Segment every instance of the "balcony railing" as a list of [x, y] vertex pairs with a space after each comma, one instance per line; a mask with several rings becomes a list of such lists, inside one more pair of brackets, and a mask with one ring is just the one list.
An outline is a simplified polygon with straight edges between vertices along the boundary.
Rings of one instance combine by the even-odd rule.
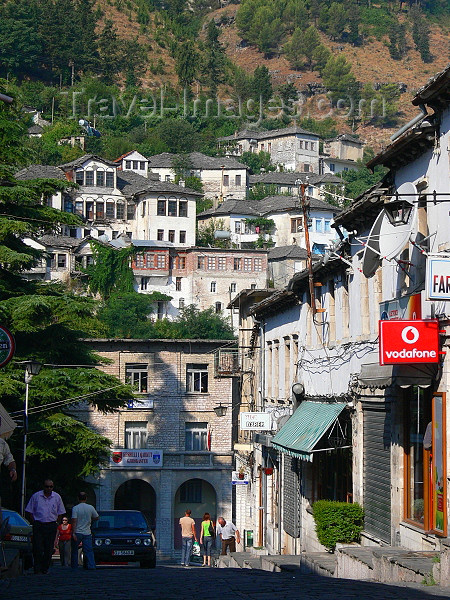
[[240, 357], [238, 349], [220, 349], [215, 352], [215, 376], [231, 376], [238, 375], [241, 370]]

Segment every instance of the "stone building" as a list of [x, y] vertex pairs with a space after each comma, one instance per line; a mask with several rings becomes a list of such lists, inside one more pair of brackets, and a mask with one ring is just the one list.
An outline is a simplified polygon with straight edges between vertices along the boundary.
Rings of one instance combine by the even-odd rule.
[[[98, 339], [86, 341], [98, 355], [112, 362], [101, 367], [104, 371], [132, 384], [136, 390], [127, 407], [115, 413], [105, 415], [82, 406], [74, 410], [80, 419], [98, 432], [112, 440], [113, 448], [109, 464], [101, 466], [98, 477], [90, 479], [95, 486], [95, 505], [98, 510], [119, 509], [136, 509], [144, 511], [155, 524], [160, 555], [174, 556], [181, 547], [179, 519], [189, 507], [198, 529], [204, 513], [209, 512], [215, 521], [221, 515], [232, 520], [232, 434], [238, 403], [236, 380], [230, 367], [235, 357], [228, 341], [200, 340], [142, 340]], [[226, 415], [219, 417], [213, 409], [221, 404], [228, 408]]]
[[365, 142], [356, 137], [348, 134], [341, 134], [334, 138], [324, 140], [323, 147], [323, 152], [320, 159], [321, 163], [321, 172], [325, 174], [334, 173], [338, 173], [342, 171], [347, 171], [358, 167], [357, 161], [362, 161]]

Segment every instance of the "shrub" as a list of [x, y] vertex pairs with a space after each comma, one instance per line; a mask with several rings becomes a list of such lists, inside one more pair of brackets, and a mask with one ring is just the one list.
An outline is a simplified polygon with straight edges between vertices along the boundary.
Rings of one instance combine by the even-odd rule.
[[343, 502], [339, 502], [326, 500], [319, 500], [313, 504], [313, 514], [316, 525], [316, 530], [319, 542], [329, 550], [333, 552], [337, 543], [349, 543], [355, 541], [359, 541], [360, 534], [363, 528], [363, 524], [364, 512], [362, 507], [356, 503], [351, 504]]

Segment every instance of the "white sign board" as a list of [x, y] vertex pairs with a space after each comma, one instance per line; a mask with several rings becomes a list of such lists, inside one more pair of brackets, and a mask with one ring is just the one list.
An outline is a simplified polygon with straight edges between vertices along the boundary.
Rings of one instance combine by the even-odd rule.
[[135, 397], [135, 398], [127, 400], [127, 409], [141, 409], [145, 410], [154, 408], [154, 402], [153, 398], [148, 397], [144, 396]]
[[450, 258], [439, 257], [433, 256], [429, 256], [427, 260], [426, 281], [427, 298], [430, 300], [450, 300]]
[[155, 449], [113, 449], [110, 460], [110, 468], [142, 469], [155, 468], [161, 468], [163, 465], [163, 451]]
[[233, 471], [232, 474], [232, 485], [249, 484], [248, 475], [244, 473], [240, 473], [237, 471]]
[[271, 422], [271, 415], [267, 413], [261, 412], [240, 412], [240, 429], [248, 431], [266, 431], [272, 429]]

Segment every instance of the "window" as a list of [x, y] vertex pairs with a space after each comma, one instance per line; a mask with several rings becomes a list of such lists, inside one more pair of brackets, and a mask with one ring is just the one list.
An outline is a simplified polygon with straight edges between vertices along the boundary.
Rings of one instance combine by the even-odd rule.
[[331, 172], [335, 172], [335, 165], [334, 163], [330, 163], [329, 167]]
[[175, 230], [169, 230], [168, 235], [168, 241], [173, 243], [175, 240]]
[[207, 259], [207, 269], [210, 270], [215, 270], [216, 266], [216, 261], [214, 256], [208, 256]]
[[257, 271], [262, 271], [262, 259], [260, 258], [255, 258], [254, 261], [254, 270]]
[[139, 393], [148, 393], [148, 364], [126, 364], [126, 382], [134, 387], [135, 391]]
[[304, 172], [309, 172], [311, 171], [310, 166], [308, 163], [305, 163], [304, 166]]
[[97, 171], [96, 178], [96, 185], [102, 187], [104, 187], [105, 181], [105, 175], [104, 171]]
[[250, 289], [255, 290], [256, 288], [256, 284], [254, 283], [252, 283]]
[[179, 309], [180, 309], [184, 308], [185, 304], [185, 300], [184, 298], [180, 298], [179, 301]]
[[236, 271], [240, 271], [242, 267], [241, 264], [241, 258], [234, 258], [233, 265], [234, 270]]
[[58, 268], [65, 268], [66, 266], [66, 255], [64, 254], [58, 254], [57, 257], [57, 264]]
[[114, 173], [111, 173], [111, 171], [108, 171], [106, 174], [106, 187], [114, 187]]
[[183, 483], [180, 488], [180, 503], [202, 503], [202, 481], [199, 479], [192, 479]]
[[112, 239], [117, 239], [118, 237], [119, 232], [118, 231], [114, 231], [113, 229], [112, 234]]
[[210, 287], [210, 291], [213, 293], [217, 292], [216, 291], [216, 282], [211, 282]]
[[185, 269], [186, 267], [186, 258], [185, 256], [181, 256], [179, 257], [178, 258], [178, 269]]
[[268, 151], [270, 154], [271, 150], [272, 144], [269, 142], [268, 145]]
[[229, 185], [229, 175], [224, 175], [223, 178], [223, 185], [226, 187], [230, 186]]
[[117, 203], [116, 208], [116, 218], [119, 219], [124, 219], [124, 203], [120, 202], [121, 203]]
[[145, 261], [144, 254], [137, 254], [135, 258], [135, 265], [137, 269], [141, 269], [145, 267]]
[[241, 186], [241, 175], [236, 175], [235, 178], [235, 185], [237, 186]]
[[83, 216], [84, 207], [84, 203], [81, 201], [76, 201], [75, 204], [75, 214], [80, 215], [78, 216]]
[[157, 319], [159, 320], [164, 319], [167, 315], [167, 302], [163, 301], [158, 301], [157, 304]]
[[217, 262], [217, 266], [218, 270], [226, 270], [226, 257], [218, 257]]
[[188, 216], [187, 203], [186, 201], [180, 201], [179, 204], [179, 216], [182, 217], [186, 217]]
[[220, 313], [222, 310], [222, 303], [220, 302], [216, 302], [215, 305], [215, 311], [216, 313]]
[[144, 217], [146, 213], [146, 203], [144, 200], [141, 205], [141, 216]]
[[323, 220], [321, 219], [315, 219], [315, 231], [318, 233], [323, 233]]
[[177, 215], [177, 200], [169, 200], [168, 203], [168, 216], [171, 216], [176, 217]]
[[94, 184], [94, 172], [91, 170], [85, 172], [85, 178], [86, 186], [93, 186]]
[[140, 287], [141, 291], [146, 291], [148, 286], [148, 282], [149, 278], [147, 277], [141, 277], [141, 283]]
[[244, 258], [244, 271], [251, 271], [252, 269], [252, 259], [250, 258]]
[[230, 284], [230, 292], [235, 293], [236, 291], [236, 282], [235, 284], [234, 282]]
[[147, 447], [147, 421], [139, 422], [133, 421], [131, 422], [125, 422], [125, 448], [130, 449], [138, 449]]
[[135, 216], [135, 208], [136, 208], [134, 204], [127, 204], [127, 219], [129, 220], [133, 220]]
[[104, 202], [96, 202], [96, 219], [104, 219], [105, 214], [104, 213]]
[[181, 277], [176, 277], [175, 287], [176, 291], [181, 291], [182, 279]]
[[163, 241], [164, 239], [164, 230], [160, 229], [158, 229], [157, 232], [157, 240], [159, 241]]
[[133, 169], [138, 170], [138, 161], [133, 161]]
[[64, 200], [64, 212], [73, 213], [73, 201], [69, 198], [66, 197]]
[[186, 386], [187, 392], [192, 392], [208, 393], [208, 364], [187, 364], [187, 381]]
[[86, 218], [89, 220], [93, 220], [94, 216], [94, 203], [92, 202], [86, 202]]
[[179, 243], [181, 244], [185, 244], [186, 242], [186, 231], [180, 231], [179, 234]]
[[197, 268], [203, 270], [205, 267], [205, 257], [203, 256], [199, 256], [197, 262]]
[[107, 202], [106, 205], [106, 217], [110, 219], [114, 219], [115, 215], [115, 206], [113, 202]]
[[315, 144], [316, 143], [312, 142], [310, 144], [311, 151], [315, 151]]
[[146, 161], [140, 161], [139, 164], [139, 168], [140, 170], [144, 170], [146, 169], [145, 162]]
[[156, 268], [161, 269], [165, 269], [166, 267], [166, 256], [163, 254], [158, 253], [156, 256]]
[[165, 180], [166, 182], [170, 182], [171, 180], [171, 176], [169, 175], [165, 175]]
[[235, 233], [240, 234], [241, 232], [241, 222], [239, 221], [235, 221]]
[[324, 220], [324, 233], [325, 231], [327, 233], [331, 231], [331, 221], [329, 220]]
[[344, 167], [343, 170], [345, 172], [347, 172], [349, 170], [348, 167]]
[[82, 171], [77, 171], [75, 177], [75, 179], [76, 183], [82, 186], [84, 185], [84, 172]]
[[157, 204], [157, 215], [160, 216], [165, 216], [166, 214], [166, 200], [164, 199], [158, 199]]

